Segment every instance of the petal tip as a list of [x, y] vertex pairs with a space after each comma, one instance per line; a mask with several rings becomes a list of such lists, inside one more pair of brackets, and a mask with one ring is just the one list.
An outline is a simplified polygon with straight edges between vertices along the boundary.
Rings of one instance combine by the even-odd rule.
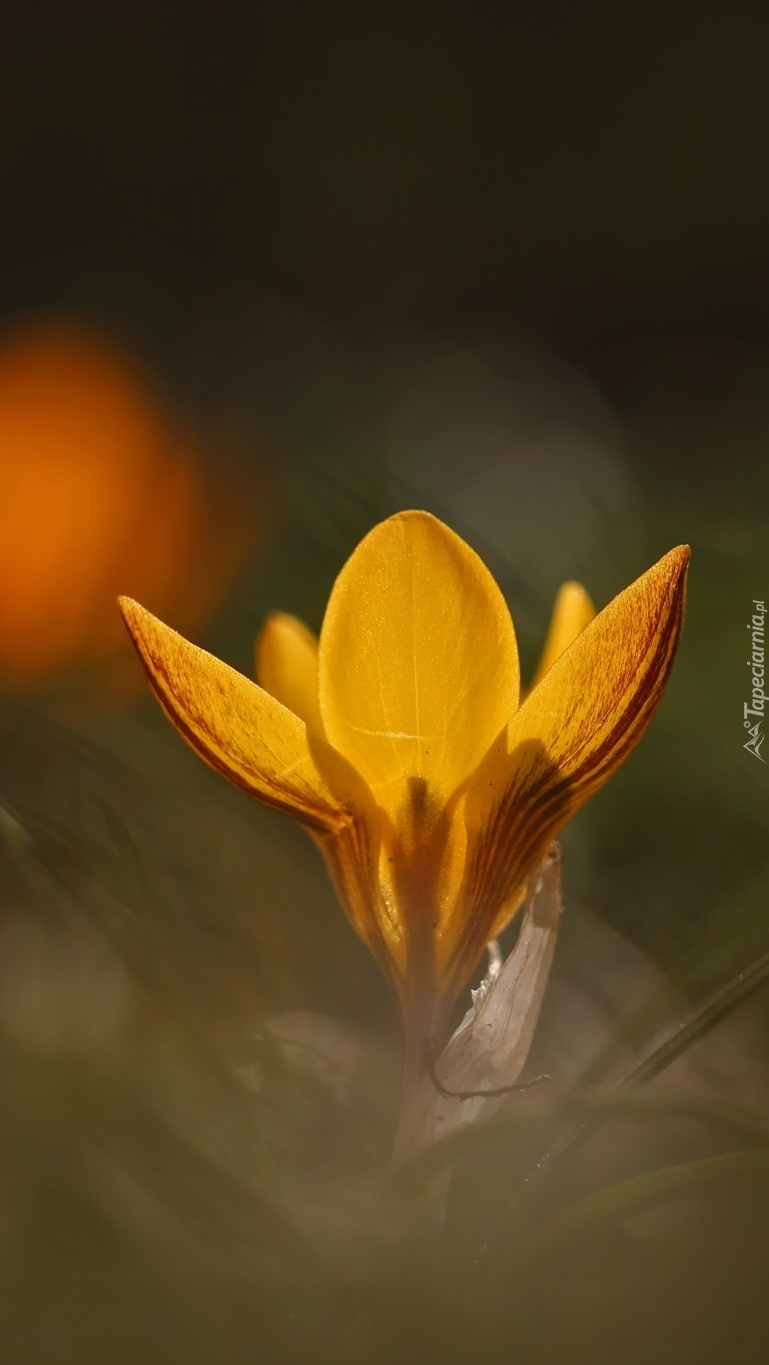
[[124, 595], [117, 597], [117, 605], [124, 623], [132, 638], [146, 612], [136, 600]]
[[146, 608], [128, 596], [121, 596], [117, 598], [119, 610], [129, 634], [138, 651], [142, 654], [142, 645], [146, 642], [148, 634], [153, 633], [159, 627], [170, 634], [175, 634], [170, 627], [164, 625]]
[[686, 570], [691, 558], [691, 547], [687, 544], [681, 544], [668, 552], [659, 563], [669, 566], [671, 570], [680, 574]]
[[657, 581], [663, 589], [664, 595], [671, 594], [671, 600], [677, 600], [679, 604], [679, 613], [683, 612], [688, 574], [688, 569], [691, 557], [691, 550], [689, 545], [683, 544], [672, 548], [658, 563], [655, 567], [657, 574]]
[[130, 622], [137, 622], [144, 618], [151, 617], [151, 613], [139, 603], [135, 600], [125, 595], [122, 595], [117, 598], [117, 604], [120, 612], [127, 624]]
[[444, 527], [445, 523], [432, 513], [424, 509], [403, 509], [393, 514], [378, 525], [385, 525], [389, 523], [412, 523], [435, 526]]
[[657, 561], [636, 581], [638, 585], [646, 583], [654, 595], [659, 597], [660, 603], [677, 599], [683, 604], [688, 570], [691, 554], [690, 546], [684, 544], [672, 548]]

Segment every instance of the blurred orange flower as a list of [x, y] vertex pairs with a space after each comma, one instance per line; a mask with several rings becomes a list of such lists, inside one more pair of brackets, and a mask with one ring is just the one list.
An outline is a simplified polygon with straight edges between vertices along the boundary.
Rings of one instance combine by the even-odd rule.
[[79, 666], [91, 667], [112, 659], [124, 644], [115, 622], [114, 597], [126, 587], [161, 611], [198, 625], [216, 606], [254, 543], [255, 511], [226, 479], [215, 480], [205, 471], [193, 440], [156, 398], [142, 371], [118, 348], [96, 336], [65, 324], [49, 324], [9, 335], [0, 353], [0, 681], [9, 687], [30, 687]]

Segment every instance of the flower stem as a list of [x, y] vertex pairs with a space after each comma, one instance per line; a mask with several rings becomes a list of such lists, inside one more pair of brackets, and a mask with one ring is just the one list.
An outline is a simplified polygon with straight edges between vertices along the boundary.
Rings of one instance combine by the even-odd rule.
[[425, 1000], [416, 1008], [412, 1008], [407, 1015], [405, 1022], [404, 1056], [401, 1110], [403, 1114], [427, 1075], [425, 1056], [425, 1050], [428, 1043], [433, 1036], [433, 1012], [430, 1000]]

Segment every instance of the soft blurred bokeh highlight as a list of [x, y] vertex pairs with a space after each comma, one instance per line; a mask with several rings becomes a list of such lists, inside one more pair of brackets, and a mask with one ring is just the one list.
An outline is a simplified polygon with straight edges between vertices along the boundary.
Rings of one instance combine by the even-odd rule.
[[0, 675], [7, 686], [21, 691], [71, 671], [104, 664], [125, 651], [125, 637], [115, 613], [115, 597], [122, 591], [156, 604], [155, 611], [173, 616], [188, 630], [210, 617], [264, 533], [265, 510], [249, 491], [251, 507], [220, 471], [206, 470], [191, 433], [161, 405], [137, 365], [114, 344], [65, 322], [47, 322], [9, 332], [0, 342], [0, 475], [3, 491], [0, 532]]
[[[0, 1129], [0, 1294], [9, 1365], [172, 1362], [467, 1360], [717, 1362], [761, 1358], [767, 1333], [769, 1010], [760, 992], [599, 1131], [537, 1184], [528, 1176], [559, 1135], [545, 1091], [508, 1110], [505, 1126], [459, 1150], [444, 1223], [430, 1209], [440, 1170], [417, 1172], [407, 1197], [387, 1175], [397, 1096], [398, 1020], [374, 966], [347, 926], [309, 840], [205, 771], [148, 701], [112, 605], [122, 591], [249, 674], [257, 628], [271, 609], [293, 612], [317, 630], [334, 575], [366, 529], [395, 509], [420, 505], [447, 519], [489, 563], [513, 610], [526, 675], [532, 674], [559, 583], [579, 578], [599, 607], [676, 542], [694, 547], [687, 626], [667, 696], [642, 746], [564, 836], [566, 915], [534, 1070], [550, 1071], [557, 1091], [610, 1046], [626, 1063], [769, 948], [768, 769], [742, 748], [751, 603], [769, 596], [769, 93], [769, 14], [758, 7], [499, 7], [461, 2], [444, 6], [260, 5], [174, 12], [170, 6], [8, 5], [0, 48], [0, 686], [0, 1049], [5, 1117]], [[688, 1184], [654, 1185], [655, 1171], [697, 1161]]]

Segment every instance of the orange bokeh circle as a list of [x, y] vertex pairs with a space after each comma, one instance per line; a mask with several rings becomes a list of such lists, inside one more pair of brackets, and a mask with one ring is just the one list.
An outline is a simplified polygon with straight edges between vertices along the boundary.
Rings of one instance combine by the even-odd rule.
[[259, 518], [255, 508], [230, 481], [207, 471], [193, 439], [157, 398], [142, 371], [114, 345], [71, 326], [50, 325], [10, 336], [0, 350], [0, 680], [10, 687], [29, 687], [83, 665], [111, 658], [124, 647], [124, 637], [115, 607], [115, 596], [124, 592], [186, 629], [213, 610], [256, 541]]

